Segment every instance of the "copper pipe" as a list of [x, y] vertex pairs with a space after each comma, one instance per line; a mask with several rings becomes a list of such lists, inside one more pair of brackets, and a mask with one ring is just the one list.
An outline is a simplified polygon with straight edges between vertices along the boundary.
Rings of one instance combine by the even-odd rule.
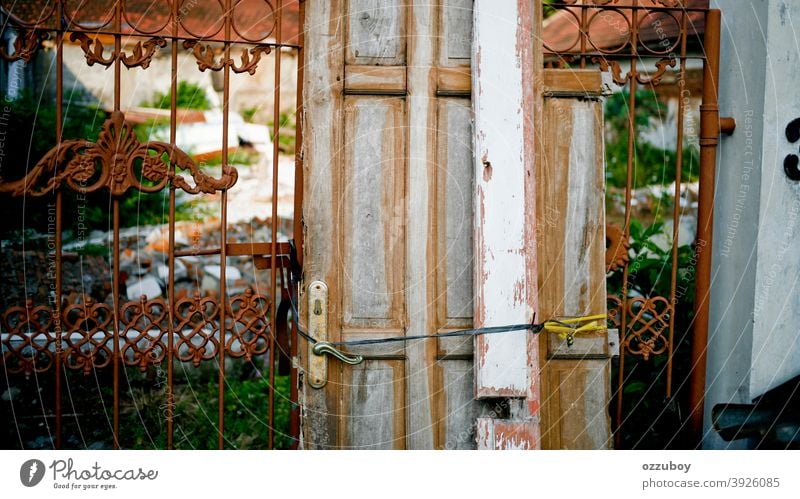
[[[273, 149], [271, 235], [272, 247], [271, 257], [270, 288], [273, 297], [277, 297], [277, 260], [276, 256], [277, 250], [277, 202], [279, 167], [280, 107], [281, 50], [279, 47], [275, 52], [274, 96], [273, 103]], [[274, 307], [270, 318], [271, 324], [269, 342], [268, 360], [269, 366], [269, 396], [268, 419], [268, 441], [267, 445], [270, 450], [274, 447], [274, 411], [275, 389], [275, 348], [277, 344], [275, 337], [277, 322]], [[279, 46], [282, 40], [282, 1], [278, 0], [276, 15], [276, 40]]]
[[[299, 40], [300, 47], [297, 52], [298, 67], [297, 72], [296, 117], [295, 147], [294, 228], [293, 233], [297, 254], [297, 260], [302, 268], [303, 244], [302, 211], [303, 195], [303, 158], [302, 154], [303, 140], [302, 130], [303, 116], [304, 36], [305, 1], [299, 0], [299, 21], [300, 25]], [[292, 319], [292, 325], [290, 343], [290, 356], [292, 360], [290, 371], [290, 402], [289, 431], [291, 439], [290, 449], [295, 450], [299, 448], [300, 420], [299, 395], [298, 390], [299, 374], [294, 362], [298, 355], [298, 334], [296, 321]]]
[[701, 442], [703, 425], [709, 310], [709, 301], [712, 255], [713, 216], [716, 159], [720, 130], [718, 103], [718, 91], [720, 44], [720, 25], [721, 11], [709, 10], [706, 16], [704, 43], [706, 57], [704, 65], [703, 88], [700, 129], [700, 163], [698, 213], [696, 245], [696, 292], [694, 326], [692, 341], [691, 360], [692, 367], [689, 380], [689, 430], [694, 441], [699, 444]]

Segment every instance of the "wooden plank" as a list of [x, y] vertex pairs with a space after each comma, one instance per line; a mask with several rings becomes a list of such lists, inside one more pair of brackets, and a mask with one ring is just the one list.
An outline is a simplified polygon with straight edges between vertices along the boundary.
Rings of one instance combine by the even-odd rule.
[[612, 447], [612, 438], [607, 410], [610, 373], [610, 363], [606, 360], [563, 360], [551, 362], [543, 377], [543, 382], [549, 398], [542, 408], [543, 420], [550, 423], [542, 425], [542, 447], [548, 449], [608, 449]]
[[352, 94], [397, 95], [404, 95], [406, 92], [406, 67], [403, 66], [345, 65], [345, 93]]
[[341, 193], [343, 208], [340, 234], [343, 257], [341, 268], [343, 325], [353, 327], [400, 327], [403, 321], [404, 239], [405, 218], [404, 191], [405, 152], [404, 141], [404, 102], [399, 98], [352, 97], [345, 98], [344, 120], [345, 130], [343, 188]]
[[346, 57], [346, 64], [393, 65], [401, 65], [405, 63], [406, 35], [405, 37], [406, 9], [403, 0], [349, 0], [346, 18], [348, 27]]
[[438, 366], [441, 372], [443, 394], [439, 398], [442, 408], [439, 416], [441, 423], [439, 427], [441, 434], [439, 438], [441, 443], [440, 448], [450, 450], [475, 449], [475, 421], [479, 412], [478, 402], [474, 399], [473, 394], [474, 373], [472, 360], [448, 360], [439, 360]]
[[[537, 310], [536, 242], [534, 219], [535, 214], [533, 123], [535, 115], [535, 97], [532, 87], [534, 67], [534, 14], [531, 1], [497, 2], [476, 0], [474, 5], [473, 102], [475, 113], [475, 177], [476, 181], [475, 262], [475, 323], [477, 327], [529, 323]], [[531, 389], [536, 384], [538, 358], [533, 358], [533, 369], [529, 369], [529, 360], [537, 355], [535, 343], [529, 333], [523, 331], [499, 335], [477, 336], [475, 345], [476, 397], [530, 397], [534, 410], [537, 403]]]
[[575, 97], [598, 96], [603, 93], [602, 75], [598, 70], [592, 69], [544, 69], [544, 91], [546, 96], [571, 96]]
[[437, 95], [442, 96], [468, 96], [471, 92], [471, 77], [469, 67], [464, 68], [439, 68], [437, 72]]
[[471, 52], [473, 18], [473, 0], [443, 0], [440, 14], [440, 37], [442, 41], [439, 52], [439, 67], [470, 66]]
[[343, 378], [349, 387], [343, 408], [343, 415], [341, 419], [342, 433], [346, 435], [346, 448], [357, 449], [405, 449], [406, 432], [405, 409], [406, 404], [404, 366], [404, 362], [399, 360], [367, 359], [362, 364], [355, 366], [345, 365], [341, 367], [344, 371]]
[[[606, 314], [605, 249], [605, 195], [602, 102], [584, 98], [545, 98], [544, 103], [543, 130], [543, 157], [537, 166], [539, 215], [537, 219], [537, 230], [542, 244], [538, 247], [539, 267], [539, 306], [542, 317], [576, 316]], [[606, 448], [611, 437], [607, 408], [610, 394], [608, 388], [609, 376], [608, 343], [605, 330], [595, 334], [578, 336], [570, 347], [556, 334], [543, 335], [541, 341], [549, 353], [542, 363], [543, 406], [542, 411], [542, 444], [544, 448]]]
[[[303, 122], [304, 128], [303, 159], [304, 179], [314, 179], [303, 184], [304, 193], [303, 218], [305, 226], [304, 257], [304, 279], [301, 292], [305, 292], [304, 286], [316, 280], [324, 281], [329, 286], [329, 296], [340, 296], [338, 277], [339, 246], [335, 224], [331, 224], [331, 214], [339, 213], [339, 196], [333, 194], [338, 190], [341, 159], [336, 152], [340, 150], [342, 126], [330, 126], [341, 121], [341, 96], [343, 84], [344, 41], [341, 35], [345, 29], [343, 16], [344, 0], [333, 0], [325, 2], [309, 2], [306, 11], [306, 20]], [[338, 428], [339, 392], [333, 389], [316, 390], [308, 386], [301, 370], [299, 398], [302, 406], [301, 430], [301, 448], [325, 449], [338, 447], [340, 441]], [[298, 365], [306, 365], [309, 353], [307, 341], [300, 341]], [[340, 369], [329, 369], [328, 386], [341, 386]], [[328, 320], [330, 339], [339, 340], [339, 321]], [[339, 299], [330, 302], [329, 318], [340, 314]], [[304, 303], [304, 296], [300, 297], [301, 326], [306, 327]]]
[[[434, 202], [431, 198], [433, 189], [436, 132], [434, 123], [436, 105], [432, 75], [436, 45], [436, 2], [414, 2], [410, 9], [410, 21], [408, 27], [408, 168], [407, 183], [408, 207], [404, 220], [407, 229], [405, 291], [408, 306], [405, 318], [408, 334], [426, 334], [435, 330], [434, 269], [431, 257], [434, 251]], [[408, 446], [413, 449], [431, 449], [439, 446], [436, 424], [436, 397], [442, 396], [440, 382], [433, 367], [436, 362], [436, 341], [415, 341], [406, 344], [407, 368], [407, 419], [409, 427]]]

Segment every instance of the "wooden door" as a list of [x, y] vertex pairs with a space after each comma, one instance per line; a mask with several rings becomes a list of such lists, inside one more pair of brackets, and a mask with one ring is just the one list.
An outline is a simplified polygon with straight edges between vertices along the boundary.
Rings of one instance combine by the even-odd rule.
[[[328, 285], [328, 340], [335, 341], [428, 334], [472, 326], [473, 165], [469, 69], [471, 53], [472, 0], [309, 0], [306, 5], [304, 128], [304, 272], [302, 292], [315, 280]], [[422, 340], [343, 349], [366, 357], [362, 364], [351, 366], [327, 356], [327, 382], [323, 388], [314, 388], [301, 378], [303, 448], [473, 448], [477, 404], [473, 398], [472, 337]], [[302, 345], [299, 362], [306, 367], [310, 352]]]

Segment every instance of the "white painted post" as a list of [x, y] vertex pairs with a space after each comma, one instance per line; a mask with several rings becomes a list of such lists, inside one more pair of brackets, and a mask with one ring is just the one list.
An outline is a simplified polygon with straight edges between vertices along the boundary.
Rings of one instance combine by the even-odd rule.
[[800, 339], [796, 322], [800, 312], [800, 258], [800, 183], [789, 178], [783, 169], [786, 155], [799, 154], [800, 142], [791, 143], [786, 134], [787, 125], [800, 116], [800, 89], [791, 83], [800, 79], [800, 55], [796, 43], [800, 6], [795, 2], [772, 0], [756, 2], [714, 0], [711, 6], [722, 10], [721, 56], [728, 64], [721, 64], [719, 102], [721, 115], [736, 118], [737, 126], [733, 136], [720, 139], [715, 212], [703, 447], [708, 448], [742, 448], [751, 444], [745, 440], [725, 442], [711, 429], [711, 409], [719, 403], [751, 403], [753, 398], [800, 374]]
[[[474, 108], [475, 194], [475, 327], [530, 323], [537, 306], [537, 295], [535, 253], [534, 124], [536, 94], [534, 89], [535, 49], [539, 43], [533, 36], [539, 20], [534, 0], [495, 1], [476, 0], [473, 7], [474, 20], [472, 66], [472, 100]], [[501, 397], [528, 399], [527, 425], [538, 415], [538, 349], [531, 333], [522, 332], [476, 337], [475, 356], [476, 397], [480, 398]], [[501, 448], [505, 446], [494, 442], [480, 447]]]

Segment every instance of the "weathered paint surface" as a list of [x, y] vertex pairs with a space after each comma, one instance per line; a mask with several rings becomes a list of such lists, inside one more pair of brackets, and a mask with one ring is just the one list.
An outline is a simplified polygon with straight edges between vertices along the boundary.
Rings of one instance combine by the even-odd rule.
[[[475, 256], [475, 326], [492, 326], [530, 322], [536, 309], [535, 234], [526, 225], [535, 207], [535, 197], [529, 187], [533, 181], [534, 155], [530, 123], [534, 116], [534, 97], [528, 90], [533, 84], [533, 52], [531, 3], [526, 1], [500, 2], [477, 0], [474, 5], [473, 76], [472, 87], [475, 118], [475, 179], [476, 183]], [[528, 397], [536, 370], [529, 369], [530, 343], [527, 332], [477, 337], [475, 355], [477, 397]]]
[[535, 420], [504, 420], [493, 418], [477, 418], [476, 428], [477, 450], [534, 450], [540, 447], [539, 423]]
[[797, 291], [800, 272], [800, 185], [786, 176], [783, 166], [787, 154], [798, 154], [798, 143], [788, 141], [786, 126], [800, 116], [800, 100], [796, 86], [791, 84], [800, 76], [800, 56], [796, 49], [796, 27], [800, 14], [799, 3], [774, 0], [759, 2], [728, 2], [713, 0], [711, 6], [722, 10], [721, 51], [719, 102], [720, 114], [736, 118], [737, 126], [734, 135], [720, 138], [716, 196], [714, 202], [714, 227], [712, 277], [710, 296], [708, 355], [703, 443], [706, 448], [738, 448], [753, 444], [743, 440], [725, 443], [711, 428], [711, 409], [718, 403], [750, 403], [753, 398], [800, 374], [800, 336], [795, 322], [800, 313], [800, 295]]
[[[468, 37], [472, 28], [458, 19], [471, 19], [471, 1], [424, 2], [359, 0], [335, 2], [307, 1], [307, 71], [305, 167], [306, 191], [304, 218], [306, 225], [305, 283], [321, 278], [330, 288], [329, 336], [332, 342], [437, 332], [472, 326], [471, 260], [472, 196], [473, 177], [469, 80], [469, 55], [459, 38]], [[304, 448], [474, 448], [474, 422], [479, 410], [473, 396], [472, 339], [458, 342], [432, 340], [348, 348], [350, 352], [365, 355], [365, 364], [347, 367], [328, 357], [329, 382], [323, 390], [304, 388]]]
[[[537, 166], [539, 216], [537, 220], [539, 270], [539, 307], [543, 317], [606, 314], [605, 235], [605, 195], [602, 104], [599, 100], [600, 79], [583, 73], [579, 78], [549, 78], [549, 91], [543, 105], [542, 157]], [[579, 335], [570, 347], [555, 334], [542, 335], [540, 341], [546, 354], [542, 362], [542, 447], [550, 449], [587, 449], [608, 448], [612, 440], [608, 414], [610, 365], [606, 333], [602, 331], [588, 335]], [[576, 95], [573, 81], [597, 81], [595, 87], [585, 87], [582, 93]]]

